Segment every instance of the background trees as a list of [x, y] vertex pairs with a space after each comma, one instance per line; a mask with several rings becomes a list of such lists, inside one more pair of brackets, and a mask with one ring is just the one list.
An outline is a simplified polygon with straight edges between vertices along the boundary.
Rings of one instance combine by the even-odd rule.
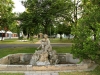
[[1, 0], [0, 3], [0, 25], [3, 29], [5, 27], [9, 28], [9, 26], [12, 22], [12, 18], [13, 14], [12, 12], [13, 6], [13, 2], [10, 0]]
[[[30, 30], [32, 30], [27, 27], [33, 28], [34, 31], [35, 29], [37, 30], [33, 32], [39, 31], [39, 33], [41, 29], [44, 34], [49, 34], [49, 36], [51, 32], [52, 34], [53, 30], [53, 29], [55, 25], [57, 26], [56, 21], [56, 20], [60, 18], [60, 17], [64, 19], [63, 21], [67, 20], [70, 21], [71, 19], [71, 14], [72, 16], [71, 11], [72, 7], [70, 7], [74, 4], [70, 1], [72, 0], [43, 0], [45, 1], [39, 0], [33, 0], [35, 1], [31, 0], [27, 0], [26, 2], [22, 2], [26, 8], [27, 10], [25, 11], [27, 12], [21, 13], [24, 15], [26, 13], [26, 15], [22, 17], [20, 16], [22, 19], [21, 18], [24, 29], [26, 27]], [[50, 29], [51, 27], [52, 29], [51, 29], [52, 31], [50, 31]], [[27, 20], [26, 22], [26, 18], [28, 18]]]
[[[8, 30], [10, 26], [13, 21], [12, 16], [13, 18], [12, 8], [13, 10], [13, 4], [12, 0], [0, 0], [0, 24], [1, 30], [3, 30], [7, 31]], [[2, 37], [3, 39], [3, 34]]]

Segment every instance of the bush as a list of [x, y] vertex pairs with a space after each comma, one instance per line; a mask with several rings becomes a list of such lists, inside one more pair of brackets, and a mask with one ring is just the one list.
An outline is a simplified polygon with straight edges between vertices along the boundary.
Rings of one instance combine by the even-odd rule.
[[[100, 56], [99, 52], [100, 53], [99, 38], [97, 37], [100, 37], [99, 33], [98, 35], [99, 31], [100, 30], [95, 30], [95, 33], [91, 28], [90, 30], [89, 26], [85, 25], [78, 25], [77, 27], [73, 27], [72, 31], [73, 30], [74, 31], [73, 34], [75, 35], [74, 39], [74, 43], [72, 47], [71, 53], [76, 57], [80, 58], [81, 59], [90, 59], [96, 62], [98, 62], [96, 61], [100, 59], [99, 55]], [[94, 39], [90, 37], [93, 35], [97, 35], [94, 37]]]

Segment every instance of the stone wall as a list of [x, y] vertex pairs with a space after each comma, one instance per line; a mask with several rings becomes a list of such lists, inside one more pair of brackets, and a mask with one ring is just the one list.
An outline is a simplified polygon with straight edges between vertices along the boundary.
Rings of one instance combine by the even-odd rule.
[[0, 59], [0, 64], [10, 65], [13, 64], [13, 65], [16, 64], [16, 65], [21, 64], [26, 65], [24, 64], [29, 64], [29, 62], [33, 54], [23, 53], [19, 53], [15, 54], [10, 54]]
[[77, 58], [74, 59], [72, 54], [68, 53], [60, 53], [59, 52], [58, 57], [60, 61], [60, 63], [69, 64], [76, 64], [81, 61]]
[[[30, 60], [32, 56], [32, 54], [24, 53], [20, 53], [16, 54], [11, 54], [4, 57], [0, 59], [0, 64], [9, 64], [7, 65], [12, 64], [17, 64], [15, 65], [20, 64], [28, 65], [30, 62]], [[69, 53], [59, 53], [61, 54], [57, 54], [58, 56], [59, 61], [60, 59], [59, 64], [76, 64], [81, 60], [77, 59], [73, 59], [73, 55]]]
[[16, 64], [11, 65], [12, 61], [14, 63], [21, 61], [19, 62], [24, 62], [24, 63], [28, 61], [30, 61], [32, 54], [22, 53], [18, 53], [20, 54], [11, 54], [0, 59], [0, 71], [71, 71], [69, 70], [74, 71], [76, 71], [85, 70], [93, 66], [94, 63], [91, 63], [90, 59], [87, 63], [87, 60], [86, 60], [79, 64], [75, 64], [78, 63], [79, 61], [79, 59], [73, 59], [73, 56], [72, 55], [68, 53], [64, 54], [58, 54], [59, 58], [61, 62], [65, 62], [74, 63], [74, 64], [63, 64], [49, 65], [39, 65], [41, 66], [37, 65], [39, 66], [25, 65], [14, 65]]
[[69, 64], [65, 65], [51, 65], [43, 66], [39, 66], [25, 65], [0, 65], [0, 71], [66, 71], [73, 70], [71, 71], [85, 70], [89, 68], [90, 67], [86, 64]]

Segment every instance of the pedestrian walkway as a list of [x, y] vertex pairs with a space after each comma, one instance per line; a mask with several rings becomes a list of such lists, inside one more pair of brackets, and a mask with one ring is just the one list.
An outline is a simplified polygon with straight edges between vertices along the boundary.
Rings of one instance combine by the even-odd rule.
[[26, 72], [25, 75], [59, 75], [58, 72], [44, 72], [40, 71], [42, 72]]

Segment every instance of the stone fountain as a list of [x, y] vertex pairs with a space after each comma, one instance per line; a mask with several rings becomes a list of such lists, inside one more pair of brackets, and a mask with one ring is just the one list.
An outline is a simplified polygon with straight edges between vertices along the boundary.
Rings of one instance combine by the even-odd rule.
[[95, 65], [93, 65], [94, 63], [89, 60], [87, 61], [83, 61], [79, 64], [77, 64], [81, 61], [78, 58], [74, 59], [72, 54], [68, 53], [59, 53], [59, 54], [55, 52], [57, 51], [53, 50], [52, 51], [52, 47], [48, 38], [47, 39], [47, 34], [46, 36], [45, 34], [44, 39], [41, 40], [41, 44], [40, 45], [35, 52], [36, 53], [31, 54], [25, 53], [11, 54], [4, 57], [0, 59], [0, 71], [71, 71], [69, 70], [74, 71], [83, 71], [87, 70]]
[[33, 54], [31, 59], [30, 62], [31, 65], [53, 65], [59, 63], [59, 61], [58, 56], [55, 50], [52, 50], [52, 45], [51, 47], [50, 42], [48, 38], [44, 39], [41, 40], [41, 45], [36, 49], [40, 49], [41, 50], [36, 50], [34, 54]]

